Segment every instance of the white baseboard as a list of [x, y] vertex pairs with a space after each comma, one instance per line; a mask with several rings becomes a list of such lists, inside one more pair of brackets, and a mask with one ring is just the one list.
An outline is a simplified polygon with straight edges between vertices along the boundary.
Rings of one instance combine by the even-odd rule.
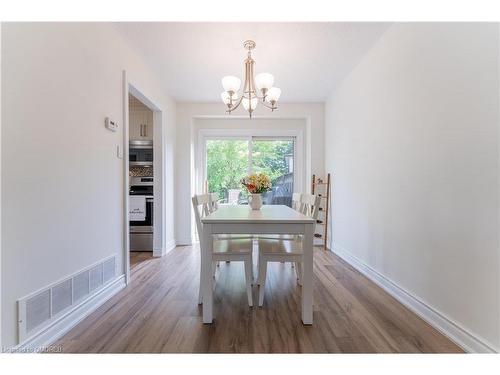
[[165, 246], [165, 250], [162, 248], [154, 248], [153, 251], [153, 257], [161, 257], [167, 254], [171, 251], [176, 247], [176, 243], [175, 239], [171, 239], [173, 240], [168, 241]]
[[424, 320], [453, 341], [467, 352], [474, 353], [497, 353], [498, 349], [470, 332], [443, 314], [422, 301], [418, 298], [402, 288], [389, 279], [378, 272], [353, 255], [337, 243], [333, 242], [333, 252], [351, 265], [382, 288], [392, 296]]
[[177, 239], [176, 244], [178, 246], [186, 246], [191, 245], [193, 244], [193, 240], [191, 238], [187, 239], [188, 238], [184, 239], [180, 238], [181, 239]]
[[173, 240], [168, 241], [166, 245], [166, 250], [165, 254], [167, 254], [173, 250], [174, 250], [177, 245], [175, 239], [171, 239]]
[[111, 282], [101, 290], [69, 311], [44, 330], [22, 343], [13, 348], [11, 352], [37, 352], [47, 347], [68, 332], [72, 328], [97, 309], [122, 289], [126, 286], [125, 281], [125, 275], [121, 275]]

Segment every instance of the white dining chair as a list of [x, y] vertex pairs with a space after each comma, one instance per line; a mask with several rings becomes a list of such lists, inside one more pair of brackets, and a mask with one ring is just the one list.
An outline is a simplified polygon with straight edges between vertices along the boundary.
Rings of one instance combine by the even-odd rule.
[[239, 189], [229, 189], [228, 192], [228, 204], [234, 205], [238, 205], [239, 196], [241, 192], [241, 190]]
[[219, 205], [219, 194], [215, 192], [211, 193], [209, 193], [209, 204], [208, 209], [209, 207], [209, 212], [211, 213], [218, 209]]
[[[253, 245], [253, 239], [249, 237], [244, 238], [241, 237], [237, 238], [226, 238], [222, 239], [218, 238], [213, 238], [212, 267], [212, 276], [215, 276], [216, 264], [220, 261], [244, 261], [246, 287], [248, 302], [249, 306], [253, 306], [252, 287], [253, 275], [252, 271], [253, 265], [252, 255]], [[194, 211], [197, 227], [199, 237], [202, 238], [203, 228], [201, 218], [211, 213], [210, 209], [211, 199], [210, 193], [201, 195], [195, 195], [192, 199], [192, 203]], [[200, 268], [200, 281], [198, 303], [202, 304], [202, 283], [201, 266]]]
[[[215, 211], [219, 208], [219, 194], [215, 192], [211, 192], [213, 193], [208, 193], [209, 197], [209, 201], [208, 208], [209, 213], [213, 213]], [[242, 236], [237, 236], [230, 234], [219, 234], [215, 236], [217, 237], [217, 239], [238, 238]], [[219, 267], [220, 266], [220, 262], [218, 261], [214, 263], [217, 265], [215, 266]], [[226, 263], [231, 263], [228, 261], [226, 261]]]
[[[209, 213], [213, 213], [215, 211], [219, 208], [219, 194], [215, 192], [211, 193], [208, 193], [209, 197], [208, 211]], [[254, 238], [254, 236], [245, 234], [218, 234], [217, 237], [218, 239], [233, 238], [233, 239], [240, 238]]]
[[302, 195], [301, 193], [293, 193], [292, 196], [292, 209], [296, 210], [297, 211], [302, 212], [302, 203], [301, 199]]
[[[303, 208], [301, 200], [302, 194], [300, 193], [293, 193], [292, 196], [292, 204], [291, 208], [301, 213], [303, 212]], [[297, 237], [296, 235], [284, 234], [279, 234], [275, 235], [271, 234], [267, 234], [265, 235], [259, 235], [258, 238], [267, 239], [281, 239], [286, 240], [284, 239], [292, 240], [296, 238]]]
[[320, 196], [318, 196], [311, 194], [301, 194], [300, 201], [301, 202], [299, 211], [308, 216], [313, 217], [313, 215], [316, 215], [315, 220], [316, 220], [318, 215], [320, 202]]
[[[302, 237], [295, 235], [292, 239], [272, 238], [258, 238], [259, 257], [258, 262], [258, 276], [257, 283], [259, 286], [259, 306], [263, 305], [267, 267], [267, 262], [294, 262], [298, 282], [301, 286], [302, 255], [303, 257], [302, 245]], [[319, 211], [320, 197], [310, 194], [302, 194], [300, 200], [302, 213], [313, 218], [316, 223]]]

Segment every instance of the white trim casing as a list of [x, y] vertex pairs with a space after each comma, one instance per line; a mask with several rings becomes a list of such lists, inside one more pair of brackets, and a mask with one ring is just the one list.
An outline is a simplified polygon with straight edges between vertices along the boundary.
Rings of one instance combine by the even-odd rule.
[[[2, 232], [2, 225], [1, 216], [2, 208], [1, 210], [2, 205], [1, 198], [2, 197], [1, 190], [2, 183], [1, 178], [1, 157], [2, 153], [1, 146], [1, 136], [2, 130], [1, 117], [2, 109], [1, 102], [2, 104], [1, 95], [1, 90], [0, 88], [0, 347], [2, 347], [2, 334], [3, 334], [1, 325], [2, 319], [2, 299], [3, 301], [2, 294], [1, 270], [2, 264], [1, 260], [2, 258], [2, 248], [1, 244]], [[2, 56], [0, 52], [0, 87], [1, 89], [1, 75], [2, 69], [1, 70], [2, 62]], [[1, 52], [1, 38], [2, 24], [0, 21], [0, 50]]]
[[[153, 249], [161, 249], [160, 256], [166, 255], [166, 235], [165, 231], [166, 219], [166, 172], [165, 168], [166, 164], [165, 125], [163, 118], [163, 112], [159, 110], [153, 111], [153, 124], [154, 128], [153, 132], [154, 160], [157, 161], [153, 163], [154, 182], [154, 207], [153, 218], [154, 220]], [[153, 254], [155, 257], [155, 250], [153, 250]]]
[[497, 348], [474, 335], [454, 321], [402, 288], [392, 281], [369, 266], [361, 260], [353, 255], [347, 250], [338, 244], [332, 241], [331, 246], [333, 252], [375, 283], [396, 299], [432, 326], [454, 342], [467, 352], [474, 353], [494, 353], [499, 352]]
[[123, 94], [123, 160], [123, 177], [124, 175], [123, 184], [123, 195], [124, 193], [123, 202], [124, 206], [123, 217], [123, 224], [124, 230], [123, 236], [124, 250], [123, 248], [124, 256], [124, 265], [125, 281], [127, 285], [130, 281], [130, 241], [129, 234], [130, 230], [129, 221], [129, 198], [128, 200], [129, 192], [129, 85], [126, 71], [122, 71], [123, 88], [122, 86]]

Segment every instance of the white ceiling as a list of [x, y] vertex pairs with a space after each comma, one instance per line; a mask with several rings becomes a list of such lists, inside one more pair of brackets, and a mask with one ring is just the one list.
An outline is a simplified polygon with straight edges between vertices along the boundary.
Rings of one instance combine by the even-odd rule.
[[391, 24], [385, 23], [180, 23], [160, 22], [162, 23], [116, 23], [116, 27], [130, 46], [139, 52], [163, 82], [169, 94], [178, 101], [201, 102], [213, 102], [220, 101], [220, 94], [223, 90], [220, 81], [224, 75], [234, 75], [242, 78], [246, 52], [243, 48], [243, 41], [253, 39], [257, 45], [252, 54], [256, 62], [255, 73], [270, 72], [275, 76], [275, 86], [282, 88], [281, 102], [323, 102], [334, 88], [352, 69], [364, 54]]

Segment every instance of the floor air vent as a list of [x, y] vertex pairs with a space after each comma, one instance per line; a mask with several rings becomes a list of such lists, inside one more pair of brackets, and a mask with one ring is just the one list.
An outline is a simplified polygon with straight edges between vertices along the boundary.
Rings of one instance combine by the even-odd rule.
[[18, 321], [19, 343], [23, 342], [29, 338], [42, 331], [66, 313], [96, 293], [116, 277], [116, 256], [111, 256], [100, 262], [62, 280], [52, 284], [25, 297], [18, 300]]

